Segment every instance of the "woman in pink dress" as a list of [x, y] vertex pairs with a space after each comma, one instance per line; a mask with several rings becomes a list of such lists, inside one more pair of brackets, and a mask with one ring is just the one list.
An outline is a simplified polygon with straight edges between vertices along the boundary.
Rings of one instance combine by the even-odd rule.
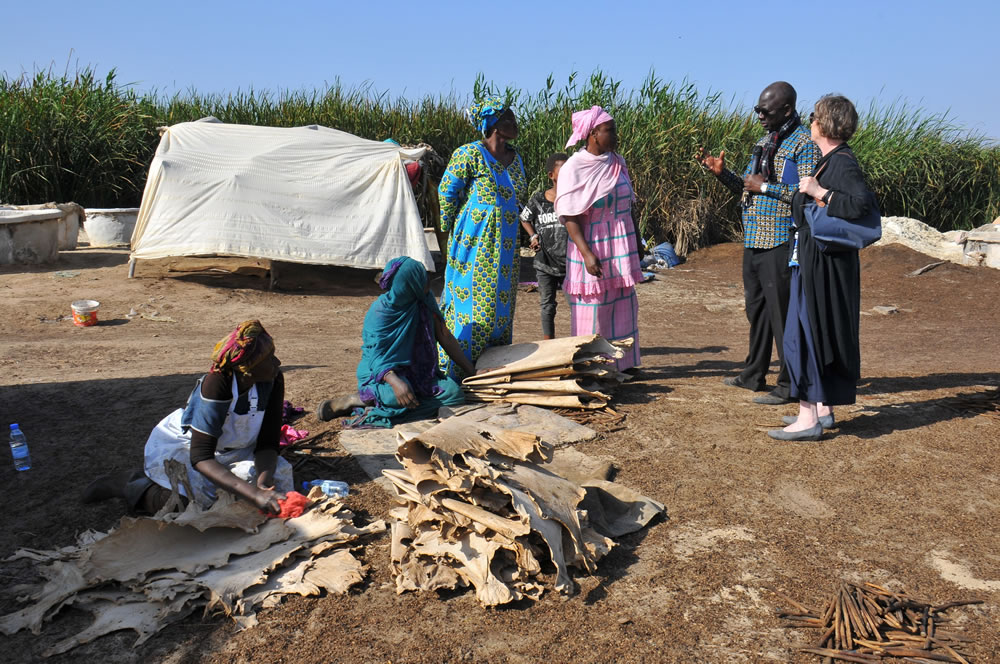
[[572, 117], [573, 133], [566, 148], [586, 139], [586, 146], [572, 155], [561, 168], [554, 209], [566, 227], [570, 240], [567, 250], [566, 276], [563, 288], [570, 302], [571, 330], [572, 335], [599, 334], [609, 340], [632, 339], [633, 344], [616, 366], [622, 371], [636, 367], [641, 363], [638, 333], [638, 303], [634, 287], [641, 279], [635, 227], [630, 213], [634, 194], [625, 161], [617, 152], [617, 130], [613, 118], [598, 105], [588, 110], [575, 112]]

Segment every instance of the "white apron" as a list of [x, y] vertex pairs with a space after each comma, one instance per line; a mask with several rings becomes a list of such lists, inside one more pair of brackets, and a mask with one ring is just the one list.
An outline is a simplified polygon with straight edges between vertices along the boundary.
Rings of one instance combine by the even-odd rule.
[[[201, 506], [207, 508], [217, 499], [216, 486], [206, 477], [192, 467], [190, 460], [191, 431], [182, 431], [181, 422], [184, 409], [177, 409], [162, 420], [151, 433], [145, 447], [144, 458], [145, 474], [157, 484], [169, 489], [170, 481], [164, 470], [164, 459], [175, 459], [187, 467], [188, 479], [195, 494], [192, 498]], [[254, 460], [254, 451], [265, 413], [258, 410], [258, 396], [256, 385], [252, 386], [247, 394], [250, 404], [249, 411], [243, 415], [234, 413], [239, 394], [237, 381], [234, 376], [232, 383], [232, 398], [230, 407], [217, 443], [215, 459], [239, 478], [254, 484], [257, 476]], [[291, 465], [279, 455], [274, 476], [274, 484], [279, 491], [286, 492], [295, 489]], [[182, 486], [179, 491], [186, 496], [187, 492]]]

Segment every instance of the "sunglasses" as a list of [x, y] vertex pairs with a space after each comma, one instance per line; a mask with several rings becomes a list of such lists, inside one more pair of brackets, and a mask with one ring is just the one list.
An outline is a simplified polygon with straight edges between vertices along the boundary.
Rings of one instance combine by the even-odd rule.
[[788, 105], [784, 104], [777, 108], [770, 110], [762, 106], [758, 105], [754, 106], [752, 110], [755, 114], [768, 117], [776, 114]]
[[815, 118], [815, 112], [811, 112], [808, 117], [810, 124], [814, 122]]

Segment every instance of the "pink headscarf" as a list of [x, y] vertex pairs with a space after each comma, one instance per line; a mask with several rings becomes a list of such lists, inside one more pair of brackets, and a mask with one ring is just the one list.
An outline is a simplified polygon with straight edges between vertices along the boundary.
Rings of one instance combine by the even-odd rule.
[[594, 127], [614, 119], [601, 107], [596, 105], [588, 110], [574, 112], [572, 115], [572, 134], [565, 147], [568, 148], [574, 145], [588, 136]]

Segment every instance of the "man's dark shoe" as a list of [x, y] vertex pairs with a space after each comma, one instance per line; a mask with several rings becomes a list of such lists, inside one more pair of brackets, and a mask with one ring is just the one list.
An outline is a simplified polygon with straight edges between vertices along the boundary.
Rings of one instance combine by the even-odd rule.
[[759, 386], [752, 386], [744, 383], [740, 376], [731, 376], [723, 379], [723, 383], [728, 386], [737, 387], [754, 391], [761, 391], [765, 389], [763, 385]]
[[788, 396], [781, 396], [772, 391], [767, 394], [754, 398], [753, 402], [757, 404], [766, 405], [782, 405], [798, 401], [797, 399], [793, 399]]

